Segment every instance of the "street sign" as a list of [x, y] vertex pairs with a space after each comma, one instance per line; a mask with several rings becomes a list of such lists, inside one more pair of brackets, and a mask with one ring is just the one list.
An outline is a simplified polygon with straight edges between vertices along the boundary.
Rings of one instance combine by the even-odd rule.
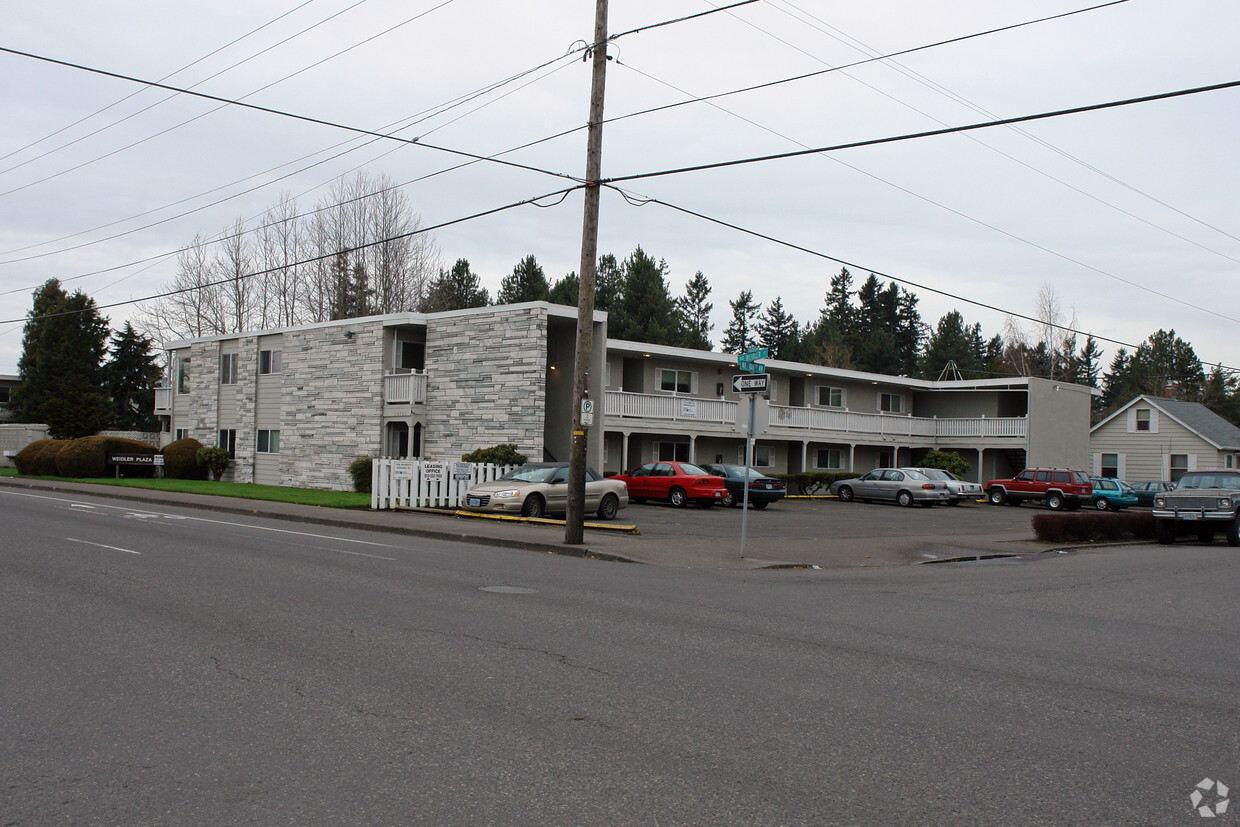
[[762, 435], [768, 427], [770, 419], [769, 404], [765, 398], [759, 396], [749, 397], [753, 403], [752, 408], [748, 403], [743, 401], [737, 405], [737, 415], [735, 421], [735, 429], [742, 437], [751, 435], [755, 437]]
[[768, 391], [768, 383], [769, 377], [765, 374], [742, 374], [732, 376], [732, 386], [734, 391], [738, 393], [762, 393]]
[[749, 373], [765, 373], [765, 366], [759, 363], [757, 360], [768, 358], [768, 349], [764, 348], [753, 348], [738, 356], [738, 368]]
[[581, 414], [592, 414], [594, 411], [594, 404], [593, 399], [583, 398], [581, 402]]

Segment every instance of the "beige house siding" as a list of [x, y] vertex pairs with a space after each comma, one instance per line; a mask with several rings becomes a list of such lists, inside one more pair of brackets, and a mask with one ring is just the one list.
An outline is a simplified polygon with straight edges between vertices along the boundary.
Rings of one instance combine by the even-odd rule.
[[1222, 452], [1193, 432], [1167, 416], [1160, 417], [1157, 433], [1140, 431], [1128, 432], [1126, 416], [1119, 416], [1094, 431], [1090, 439], [1091, 458], [1090, 473], [1100, 472], [1102, 454], [1117, 454], [1122, 464], [1121, 477], [1131, 482], [1169, 479], [1171, 454], [1186, 455], [1189, 469], [1223, 466], [1227, 452]]

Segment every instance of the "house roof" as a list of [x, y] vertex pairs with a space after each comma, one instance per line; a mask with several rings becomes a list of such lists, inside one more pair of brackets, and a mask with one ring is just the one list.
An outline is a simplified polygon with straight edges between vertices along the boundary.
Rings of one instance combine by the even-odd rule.
[[1091, 428], [1092, 433], [1135, 405], [1142, 402], [1158, 410], [1221, 450], [1240, 450], [1240, 429], [1201, 403], [1143, 395], [1137, 397]]

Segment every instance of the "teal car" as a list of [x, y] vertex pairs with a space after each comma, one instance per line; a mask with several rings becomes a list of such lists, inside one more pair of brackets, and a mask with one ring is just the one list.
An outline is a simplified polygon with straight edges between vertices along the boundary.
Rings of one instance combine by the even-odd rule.
[[1113, 478], [1091, 477], [1090, 481], [1093, 488], [1091, 502], [1096, 509], [1101, 511], [1110, 510], [1118, 511], [1124, 508], [1138, 504], [1137, 494], [1127, 482]]

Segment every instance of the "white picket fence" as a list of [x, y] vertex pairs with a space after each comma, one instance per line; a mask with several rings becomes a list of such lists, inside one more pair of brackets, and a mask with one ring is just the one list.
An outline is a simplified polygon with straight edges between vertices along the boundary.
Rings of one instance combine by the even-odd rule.
[[392, 509], [398, 507], [459, 507], [467, 490], [474, 485], [498, 478], [517, 466], [458, 462], [399, 459], [374, 459], [372, 467], [371, 509]]

